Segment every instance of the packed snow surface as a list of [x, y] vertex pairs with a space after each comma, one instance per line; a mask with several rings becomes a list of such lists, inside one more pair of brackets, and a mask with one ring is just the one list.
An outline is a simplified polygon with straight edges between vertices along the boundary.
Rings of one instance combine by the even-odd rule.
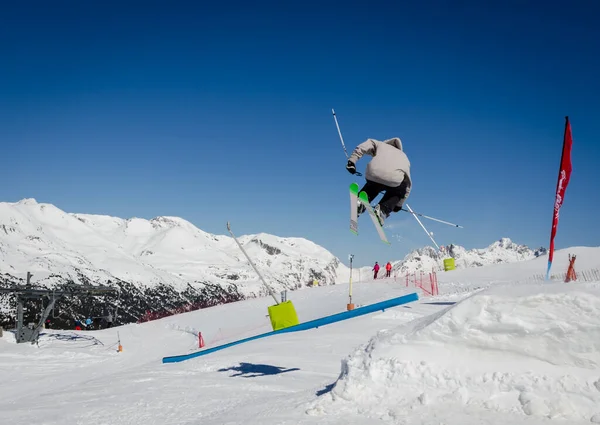
[[[46, 331], [38, 345], [15, 344], [13, 334], [5, 331], [0, 343], [0, 423], [17, 425], [114, 424], [251, 424], [433, 424], [437, 425], [564, 424], [574, 425], [600, 423], [600, 283], [526, 283], [532, 271], [545, 271], [547, 259], [543, 257], [521, 262], [439, 273], [440, 296], [421, 296], [420, 301], [315, 329], [260, 339], [180, 363], [162, 364], [162, 357], [197, 351], [199, 331], [209, 347], [271, 330], [266, 311], [273, 299], [258, 298], [196, 311], [138, 325], [129, 325], [98, 331]], [[289, 294], [302, 322], [346, 310], [348, 296], [347, 284], [301, 289]], [[416, 291], [399, 279], [390, 278], [353, 284], [353, 301], [361, 306]], [[554, 270], [565, 271], [570, 252], [577, 255], [576, 267], [583, 269], [600, 268], [600, 248], [577, 247], [556, 252]], [[116, 351], [120, 339], [124, 351]]]
[[425, 413], [454, 409], [489, 410], [508, 413], [521, 411], [526, 415], [548, 418], [589, 421], [600, 418], [600, 288], [593, 285], [530, 284], [521, 286], [499, 286], [476, 294], [440, 312], [395, 329], [382, 332], [344, 361], [341, 376], [332, 392], [328, 408], [334, 411], [342, 405], [358, 412], [368, 408], [370, 416], [400, 418], [408, 411], [421, 410]]

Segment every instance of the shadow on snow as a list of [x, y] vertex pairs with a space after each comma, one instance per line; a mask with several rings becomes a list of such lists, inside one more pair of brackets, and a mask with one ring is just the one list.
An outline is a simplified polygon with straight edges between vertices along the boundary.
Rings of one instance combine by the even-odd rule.
[[322, 389], [321, 389], [316, 392], [316, 396], [318, 397], [328, 393], [331, 392], [335, 385], [335, 383], [333, 383], [326, 386]]
[[240, 363], [239, 366], [233, 366], [228, 368], [224, 368], [217, 370], [220, 372], [224, 372], [231, 371], [238, 372], [231, 375], [231, 377], [243, 377], [247, 378], [274, 375], [301, 370], [298, 368], [286, 368], [270, 365], [260, 364], [244, 363]]

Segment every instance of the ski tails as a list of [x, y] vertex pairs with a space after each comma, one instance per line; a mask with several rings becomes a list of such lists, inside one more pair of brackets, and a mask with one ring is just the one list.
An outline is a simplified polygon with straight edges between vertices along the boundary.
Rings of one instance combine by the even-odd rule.
[[349, 188], [350, 190], [350, 231], [358, 236], [358, 199], [359, 185], [356, 183], [352, 183]]
[[371, 218], [382, 241], [390, 246], [390, 242], [388, 241], [384, 231], [371, 205], [365, 192], [359, 192], [359, 185], [356, 183], [352, 183], [349, 188], [350, 198], [350, 224], [349, 228], [352, 233], [358, 235], [358, 208], [359, 204], [363, 204], [366, 208]]
[[365, 192], [359, 192], [359, 202], [363, 204], [366, 208], [377, 231], [382, 241], [383, 242], [389, 245], [391, 245], [386, 236], [384, 230], [379, 221], [371, 205]]

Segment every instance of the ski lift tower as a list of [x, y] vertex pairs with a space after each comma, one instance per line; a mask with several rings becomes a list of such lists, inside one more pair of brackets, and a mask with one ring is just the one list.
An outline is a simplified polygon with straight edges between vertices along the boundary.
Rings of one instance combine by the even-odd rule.
[[[83, 296], [104, 295], [112, 293], [120, 294], [119, 288], [105, 286], [101, 286], [70, 284], [56, 290], [43, 288], [36, 288], [31, 285], [30, 280], [33, 275], [27, 271], [27, 283], [24, 285], [18, 285], [8, 288], [0, 288], [0, 293], [11, 293], [16, 295], [17, 301], [17, 328], [16, 343], [28, 342], [35, 343], [37, 340], [46, 320], [53, 309], [56, 301], [63, 297], [74, 296]], [[41, 301], [43, 308], [44, 299], [48, 298], [48, 304], [42, 311], [40, 319], [36, 326], [32, 328], [24, 325], [24, 305], [27, 300], [36, 300]]]

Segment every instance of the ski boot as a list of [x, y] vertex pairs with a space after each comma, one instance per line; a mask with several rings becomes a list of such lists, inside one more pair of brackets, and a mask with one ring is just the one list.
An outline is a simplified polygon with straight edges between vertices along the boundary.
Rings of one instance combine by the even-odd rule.
[[366, 207], [361, 203], [359, 202], [357, 214], [358, 217], [366, 211]]
[[385, 214], [381, 209], [379, 204], [373, 208], [373, 209], [376, 216], [381, 226], [383, 227], [385, 219], [386, 219], [388, 215]]

